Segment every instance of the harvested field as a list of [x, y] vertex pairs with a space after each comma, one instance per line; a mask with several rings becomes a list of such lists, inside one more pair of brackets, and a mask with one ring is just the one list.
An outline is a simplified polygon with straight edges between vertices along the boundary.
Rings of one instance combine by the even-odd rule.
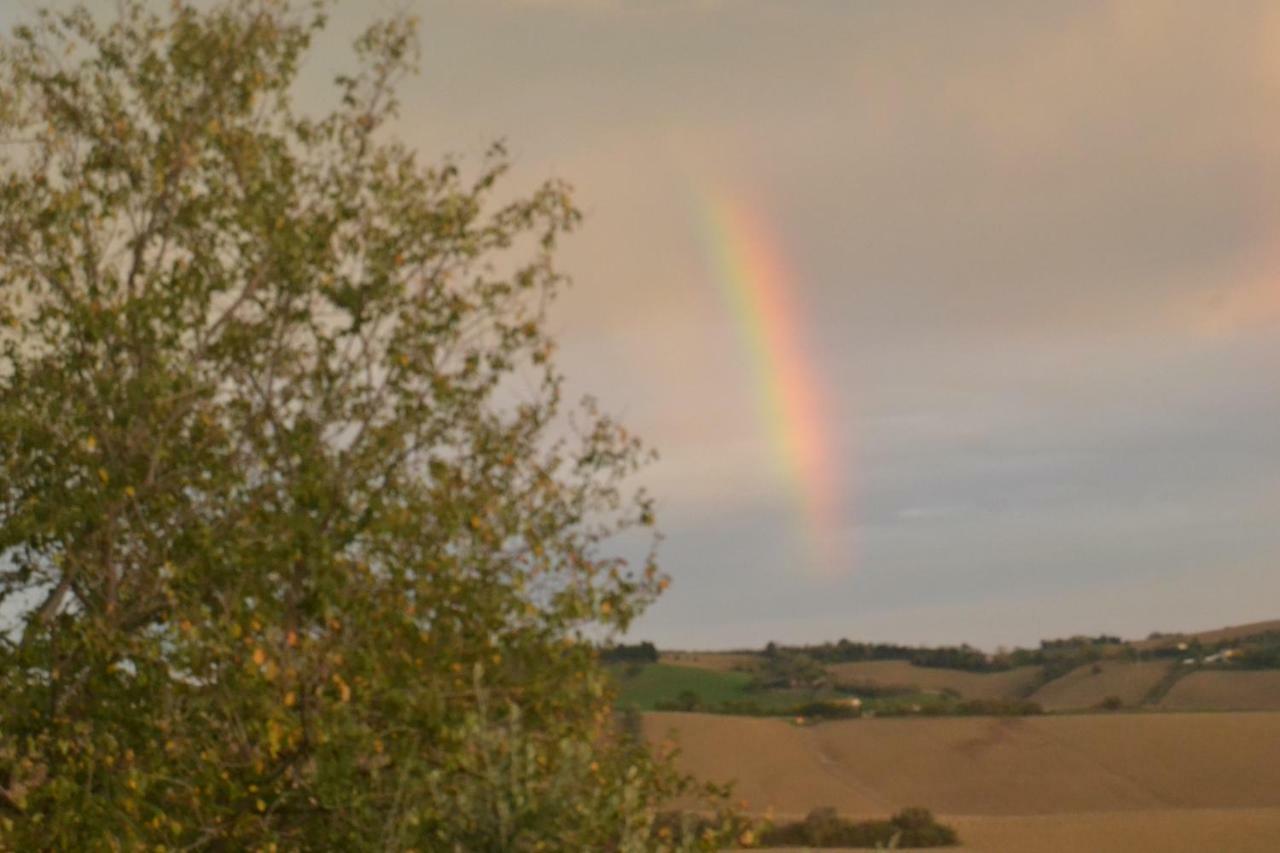
[[1171, 661], [1163, 660], [1135, 662], [1113, 660], [1084, 665], [1045, 685], [1030, 696], [1047, 711], [1088, 709], [1097, 707], [1109, 697], [1118, 697], [1126, 707], [1139, 706], [1147, 695], [1175, 664]]
[[650, 714], [644, 720], [646, 734], [657, 740], [673, 729], [682, 749], [681, 766], [702, 778], [717, 781], [737, 779], [736, 795], [746, 800], [752, 810], [801, 815], [817, 805], [830, 805], [853, 817], [883, 816], [905, 805], [923, 805], [942, 815], [1003, 816], [1202, 809], [1280, 808], [1280, 714], [1179, 714], [1172, 713], [1013, 718], [954, 718], [854, 720], [799, 727], [786, 721], [689, 714]]
[[978, 673], [950, 669], [915, 666], [906, 661], [890, 660], [833, 664], [826, 667], [838, 683], [845, 685], [867, 684], [882, 688], [913, 687], [930, 691], [953, 690], [966, 699], [1014, 699], [1024, 697], [1040, 677], [1041, 668], [1033, 666], [1021, 667], [1004, 672]]
[[988, 853], [1169, 853], [1206, 853], [1210, 851], [1230, 851], [1234, 853], [1270, 853], [1276, 849], [1276, 839], [1280, 837], [1280, 809], [1215, 809], [1167, 810], [1018, 817], [954, 818], [947, 821], [956, 828], [964, 842], [963, 849]]
[[1203, 670], [1191, 673], [1178, 681], [1160, 703], [1159, 707], [1172, 710], [1280, 710], [1280, 670], [1239, 671]]
[[718, 652], [661, 652], [660, 663], [704, 669], [720, 672], [741, 671], [757, 668], [760, 660], [758, 656], [750, 653]]

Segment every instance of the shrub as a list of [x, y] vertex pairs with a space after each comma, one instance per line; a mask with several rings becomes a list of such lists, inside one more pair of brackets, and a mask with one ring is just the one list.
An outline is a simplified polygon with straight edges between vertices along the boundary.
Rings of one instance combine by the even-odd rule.
[[813, 809], [803, 821], [776, 825], [760, 833], [761, 844], [767, 846], [802, 846], [822, 848], [844, 847], [871, 848], [890, 846], [917, 848], [952, 846], [958, 843], [957, 833], [951, 827], [938, 823], [929, 810], [917, 807], [904, 809], [887, 820], [874, 820], [854, 822], [840, 817], [832, 806]]

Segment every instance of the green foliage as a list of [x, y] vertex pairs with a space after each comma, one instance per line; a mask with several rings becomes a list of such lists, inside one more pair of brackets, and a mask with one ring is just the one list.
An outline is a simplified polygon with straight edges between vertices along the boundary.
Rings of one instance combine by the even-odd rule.
[[818, 661], [806, 654], [779, 650], [766, 656], [753, 681], [753, 687], [758, 690], [785, 688], [814, 690], [828, 685], [830, 679], [825, 669]]
[[773, 651], [766, 649], [765, 655], [770, 656], [786, 653], [807, 657], [822, 663], [856, 662], [882, 660], [904, 660], [918, 666], [953, 669], [976, 672], [1004, 671], [1022, 663], [1011, 661], [1008, 657], [990, 656], [970, 646], [917, 647], [885, 643], [872, 643], [854, 642], [843, 638], [839, 641], [784, 649], [771, 644]]
[[[139, 0], [122, 0], [106, 25], [87, 10], [40, 14], [0, 46], [0, 561], [0, 696], [0, 837], [10, 849], [639, 849], [649, 846], [658, 805], [688, 785], [613, 726], [608, 685], [590, 639], [620, 631], [666, 584], [650, 559], [638, 568], [605, 553], [612, 534], [653, 523], [649, 501], [620, 491], [645, 454], [626, 430], [586, 404], [567, 428], [543, 312], [563, 283], [551, 260], [558, 238], [579, 220], [566, 187], [554, 182], [502, 204], [493, 196], [507, 162], [498, 148], [467, 178], [454, 162], [426, 166], [385, 131], [396, 112], [395, 85], [413, 67], [415, 27], [404, 17], [377, 24], [356, 41], [359, 71], [336, 80], [334, 109], [316, 117], [299, 114], [289, 96], [326, 4], [291, 9], [284, 0], [226, 0], [202, 11], [181, 1], [161, 15]], [[690, 844], [718, 844], [716, 830]]]

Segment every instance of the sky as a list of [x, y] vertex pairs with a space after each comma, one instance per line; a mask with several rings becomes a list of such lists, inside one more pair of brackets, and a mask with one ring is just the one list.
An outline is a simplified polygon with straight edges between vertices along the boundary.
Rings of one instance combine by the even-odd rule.
[[405, 83], [398, 134], [433, 158], [450, 153], [472, 163], [499, 137], [514, 155], [516, 189], [553, 176], [573, 182], [587, 220], [560, 255], [575, 284], [552, 317], [572, 391], [592, 393], [661, 453], [638, 481], [658, 497], [669, 590], [630, 633], [669, 648], [724, 648], [839, 639], [1008, 646], [1077, 633], [1147, 634], [1280, 617], [1280, 40], [1280, 8], [1269, 2], [1038, 3], [817, 0], [414, 0], [340, 4], [305, 73], [312, 93], [343, 65], [343, 44], [377, 13], [405, 7], [422, 18], [423, 74]]

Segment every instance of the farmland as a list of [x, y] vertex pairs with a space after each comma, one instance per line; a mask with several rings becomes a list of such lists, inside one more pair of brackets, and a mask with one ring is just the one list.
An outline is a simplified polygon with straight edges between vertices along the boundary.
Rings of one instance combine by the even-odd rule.
[[1080, 666], [1060, 678], [1052, 680], [1031, 695], [1031, 700], [1037, 702], [1047, 711], [1085, 709], [1099, 706], [1112, 696], [1127, 708], [1141, 705], [1148, 695], [1177, 664], [1169, 660], [1135, 661], [1106, 661]]
[[[1280, 832], [1280, 669], [1257, 667], [1276, 646], [1275, 622], [1126, 642], [1114, 637], [1075, 637], [988, 657], [968, 646], [923, 648], [851, 643], [729, 652], [664, 651], [646, 663], [612, 667], [619, 685], [619, 706], [644, 710], [641, 727], [651, 741], [675, 740], [683, 769], [709, 781], [730, 781], [749, 812], [796, 820], [818, 806], [830, 806], [851, 819], [883, 818], [906, 806], [925, 806], [960, 832], [964, 850], [1033, 853], [1161, 851], [1271, 851]], [[800, 707], [817, 699], [845, 709], [856, 695], [863, 719], [834, 719], [820, 706]]]
[[653, 711], [662, 701], [675, 701], [682, 693], [690, 692], [698, 696], [702, 702], [709, 704], [738, 701], [745, 697], [751, 676], [741, 673], [716, 671], [666, 664], [655, 664], [644, 666], [614, 668], [614, 674], [619, 687], [618, 704], [623, 707]]
[[1159, 704], [1162, 709], [1213, 711], [1242, 710], [1269, 710], [1280, 708], [1280, 670], [1243, 671], [1221, 670], [1203, 670], [1188, 674], [1177, 682]]
[[784, 689], [752, 690], [753, 677], [748, 673], [660, 663], [638, 666], [616, 666], [611, 668], [618, 688], [618, 707], [645, 711], [660, 710], [663, 706], [688, 701], [700, 708], [715, 709], [731, 705], [748, 706], [760, 712], [782, 711], [809, 702], [840, 698], [830, 690]]
[[832, 805], [850, 816], [882, 816], [908, 803], [928, 806], [960, 830], [967, 849], [1035, 851], [1080, 850], [1259, 850], [1280, 826], [1280, 714], [1167, 714], [1076, 715], [1027, 718], [949, 718], [839, 721], [799, 727], [786, 721], [689, 714], [650, 714], [643, 719], [646, 734], [657, 741], [672, 735], [681, 747], [684, 768], [707, 779], [737, 779], [736, 793], [752, 811], [801, 816], [816, 804]]
[[923, 648], [842, 641], [811, 646], [771, 647], [755, 652], [655, 651], [642, 664], [661, 668], [642, 672], [634, 660], [621, 687], [625, 704], [642, 709], [672, 709], [677, 694], [696, 695], [700, 702], [684, 709], [729, 710], [725, 703], [737, 703], [737, 711], [767, 712], [796, 707], [797, 703], [858, 697], [864, 710], [879, 713], [1024, 713], [1028, 708], [1051, 713], [1123, 708], [1133, 710], [1280, 710], [1280, 633], [1277, 622], [1261, 622], [1195, 633], [1154, 635], [1145, 640], [1127, 642], [1113, 636], [1081, 636], [1043, 642], [1040, 647], [987, 654], [968, 646]]

